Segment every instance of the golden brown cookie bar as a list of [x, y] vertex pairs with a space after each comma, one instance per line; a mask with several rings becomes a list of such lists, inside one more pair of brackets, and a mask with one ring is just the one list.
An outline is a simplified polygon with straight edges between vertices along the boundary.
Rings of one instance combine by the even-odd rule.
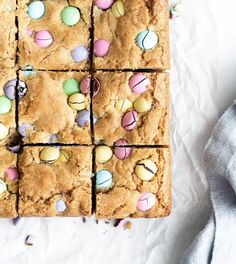
[[168, 0], [118, 0], [112, 5], [117, 5], [106, 10], [102, 10], [95, 5], [93, 14], [94, 18], [94, 32], [95, 36], [94, 51], [95, 54], [94, 61], [96, 69], [145, 69], [149, 68], [163, 70], [168, 69], [170, 65], [169, 46], [169, 23]]
[[0, 217], [7, 217], [12, 218], [17, 216], [16, 204], [18, 187], [18, 170], [16, 169], [16, 165], [17, 159], [16, 154], [7, 150], [3, 147], [0, 147]]
[[[91, 216], [91, 196], [92, 156], [92, 147], [63, 147], [59, 149], [51, 147], [25, 147], [19, 159], [20, 176], [19, 191], [19, 215], [24, 216]], [[60, 155], [58, 159], [58, 154]]]
[[[74, 0], [70, 1], [62, 0], [49, 0], [43, 1], [45, 8], [45, 13], [41, 18], [37, 19], [32, 18], [29, 14], [28, 8], [32, 1], [27, 0], [19, 1], [19, 9], [18, 13], [19, 17], [19, 53], [20, 65], [22, 66], [30, 64], [39, 69], [55, 70], [74, 69], [89, 69], [89, 56], [88, 51], [90, 43], [91, 11], [92, 0]], [[63, 23], [61, 17], [61, 12], [69, 5], [78, 8], [80, 13], [80, 21], [71, 27]], [[79, 57], [82, 51], [83, 58]], [[35, 15], [33, 11], [31, 12]]]
[[94, 128], [95, 143], [104, 143], [111, 146], [116, 141], [122, 138], [126, 140], [132, 145], [169, 145], [169, 75], [166, 73], [145, 73], [123, 72], [98, 72], [95, 76], [100, 82], [100, 90], [97, 95], [93, 98], [93, 111], [97, 118]]
[[[79, 85], [82, 79], [86, 77], [88, 73], [72, 72], [36, 72], [29, 76], [25, 76], [25, 72], [20, 72], [20, 80], [26, 83], [28, 90], [25, 96], [20, 99], [19, 106], [19, 131], [25, 143], [62, 143], [71, 144], [75, 143], [82, 144], [91, 144], [90, 127], [90, 98], [89, 94], [85, 95], [80, 92]], [[65, 81], [72, 80], [72, 84], [64, 86]]]
[[111, 159], [103, 164], [96, 162], [96, 218], [123, 218], [127, 217], [142, 218], [152, 218], [168, 216], [171, 210], [171, 189], [170, 185], [171, 179], [170, 148], [135, 148], [122, 147], [115, 149], [115, 153]]

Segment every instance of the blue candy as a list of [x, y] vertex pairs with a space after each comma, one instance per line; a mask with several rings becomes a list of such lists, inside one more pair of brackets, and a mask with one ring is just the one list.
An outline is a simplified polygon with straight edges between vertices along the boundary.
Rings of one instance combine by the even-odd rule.
[[107, 170], [105, 169], [103, 169], [98, 172], [97, 171], [96, 178], [96, 189], [100, 190], [103, 189], [107, 189], [112, 187], [113, 177], [111, 173]]
[[44, 3], [42, 2], [44, 1], [34, 1], [30, 3], [28, 7], [28, 14], [31, 18], [35, 19], [39, 19], [43, 17], [45, 13], [46, 8]]
[[[78, 113], [76, 117], [76, 121], [77, 123], [80, 127], [84, 127], [87, 123], [90, 123], [90, 112], [87, 110], [83, 110], [79, 112]], [[94, 114], [93, 119], [93, 123], [95, 124], [97, 120], [97, 118]]]
[[137, 39], [136, 40], [138, 45], [141, 49], [148, 50], [155, 48], [158, 43], [158, 36], [154, 31], [148, 30], [144, 30], [137, 35]]

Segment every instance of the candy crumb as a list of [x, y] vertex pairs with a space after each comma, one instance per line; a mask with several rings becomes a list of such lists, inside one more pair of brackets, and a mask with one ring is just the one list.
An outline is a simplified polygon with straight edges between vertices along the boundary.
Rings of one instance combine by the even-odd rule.
[[172, 19], [180, 17], [182, 10], [182, 4], [183, 3], [179, 2], [175, 4], [170, 7], [170, 19]]
[[25, 241], [25, 245], [29, 246], [33, 246], [35, 238], [35, 236], [33, 235], [27, 235]]

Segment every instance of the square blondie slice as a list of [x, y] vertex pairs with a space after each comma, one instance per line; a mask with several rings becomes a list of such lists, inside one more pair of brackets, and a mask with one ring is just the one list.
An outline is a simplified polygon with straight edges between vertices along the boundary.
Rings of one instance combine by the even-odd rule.
[[16, 34], [17, 30], [15, 22], [16, 18], [16, 0], [9, 0], [7, 1], [1, 1], [0, 6], [0, 19], [1, 23], [0, 32], [0, 68], [12, 68], [15, 66], [16, 56]]
[[123, 72], [97, 72], [96, 77], [97, 83], [100, 83], [100, 90], [93, 99], [93, 110], [97, 121], [94, 126], [94, 130], [95, 142], [99, 144], [102, 143], [112, 146], [116, 140], [123, 139], [127, 140], [130, 145], [169, 145], [169, 75], [166, 73], [145, 73]]
[[47, 0], [39, 2], [38, 1], [23, 0], [19, 2], [19, 60], [21, 66], [32, 65], [38, 69], [54, 70], [77, 69], [81, 69], [85, 70], [89, 68], [89, 54], [90, 38], [91, 18], [92, 0], [74, 0], [70, 1], [62, 0]]
[[50, 143], [81, 144], [91, 144], [90, 121], [90, 94], [83, 94], [80, 89], [80, 82], [87, 77], [87, 73], [77, 72], [42, 72], [32, 72], [29, 77], [29, 72], [20, 72], [20, 82], [25, 83], [26, 91], [20, 96], [19, 107], [19, 133], [21, 134], [24, 143]]
[[24, 216], [91, 216], [92, 206], [91, 207], [92, 200], [91, 196], [92, 188], [91, 180], [92, 174], [92, 147], [63, 147], [59, 148], [43, 146], [45, 147], [24, 147], [23, 152], [20, 156], [19, 161], [20, 174], [19, 193], [19, 215]]
[[19, 174], [17, 168], [16, 169], [17, 159], [17, 155], [3, 147], [0, 147], [0, 217], [4, 217], [13, 218], [17, 216], [16, 202], [17, 200], [18, 182], [18, 178]]
[[169, 41], [169, 23], [168, 0], [116, 0], [112, 6], [108, 5], [106, 10], [99, 6], [95, 5], [93, 14], [94, 18], [94, 32], [95, 36], [94, 49], [94, 61], [96, 69], [153, 69], [164, 70], [170, 68]]
[[105, 156], [101, 154], [102, 150], [96, 150], [96, 218], [123, 218], [127, 217], [142, 218], [152, 218], [168, 216], [171, 210], [171, 179], [170, 148], [132, 148], [125, 146], [115, 147], [113, 156], [108, 161], [100, 158]]

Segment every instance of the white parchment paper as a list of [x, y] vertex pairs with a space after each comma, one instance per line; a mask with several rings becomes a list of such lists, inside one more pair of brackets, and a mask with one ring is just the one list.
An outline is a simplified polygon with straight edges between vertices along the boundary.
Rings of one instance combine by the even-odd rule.
[[[88, 219], [85, 225], [80, 218], [33, 218], [23, 219], [17, 226], [13, 226], [11, 220], [0, 220], [0, 264], [134, 264], [173, 264], [178, 263], [184, 251], [205, 223], [210, 213], [210, 207], [208, 189], [203, 163], [203, 149], [216, 121], [218, 112], [218, 96], [216, 74], [217, 55], [216, 50], [216, 26], [210, 0], [183, 0], [184, 9], [180, 18], [171, 21], [171, 38], [172, 60], [171, 80], [172, 136], [173, 162], [172, 170], [173, 176], [173, 210], [170, 217], [163, 219], [143, 220], [132, 220], [132, 230], [124, 230], [102, 222], [96, 224], [94, 219]], [[30, 248], [24, 245], [25, 236], [29, 234], [35, 235], [34, 245]]]

